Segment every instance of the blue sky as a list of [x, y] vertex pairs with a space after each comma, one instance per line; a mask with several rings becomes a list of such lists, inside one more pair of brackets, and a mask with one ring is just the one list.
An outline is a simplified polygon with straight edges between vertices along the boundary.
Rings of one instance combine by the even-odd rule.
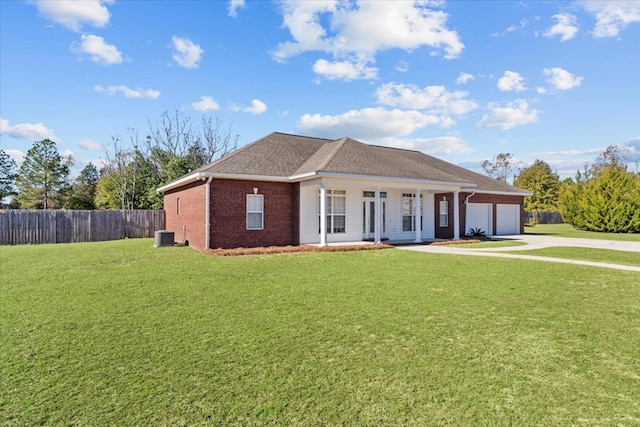
[[368, 143], [414, 149], [478, 171], [481, 161], [507, 151], [526, 166], [538, 158], [547, 161], [562, 177], [571, 176], [610, 145], [619, 144], [640, 155], [640, 1], [256, 1], [0, 1], [0, 146], [19, 162], [34, 141], [48, 137], [57, 142], [60, 153], [73, 154], [78, 168], [104, 158], [104, 146], [117, 136], [127, 141], [131, 127], [146, 136], [149, 121], [156, 122], [163, 111], [177, 109], [197, 122], [203, 116], [219, 119], [237, 135], [241, 146], [275, 131], [331, 138], [348, 136]]

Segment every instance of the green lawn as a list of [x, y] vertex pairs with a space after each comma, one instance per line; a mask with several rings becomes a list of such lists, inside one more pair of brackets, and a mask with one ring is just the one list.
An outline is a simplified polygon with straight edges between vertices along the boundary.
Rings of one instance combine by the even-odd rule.
[[640, 242], [640, 233], [606, 233], [586, 231], [576, 229], [569, 224], [539, 224], [534, 227], [525, 227], [524, 230], [526, 234], [540, 235], [550, 235], [560, 237], [570, 237], [596, 239]]
[[510, 253], [522, 255], [531, 255], [560, 258], [582, 260], [636, 266], [640, 266], [640, 253], [636, 252], [630, 252], [614, 250], [600, 249], [577, 247], [549, 247], [549, 248], [526, 250], [511, 251]]
[[459, 244], [459, 247], [464, 249], [469, 248], [473, 249], [484, 248], [497, 248], [519, 246], [523, 246], [527, 243], [519, 241], [499, 240], [492, 240], [490, 241], [486, 241], [471, 243], [463, 243]]
[[638, 425], [640, 421], [640, 290], [638, 273], [522, 260], [430, 254], [392, 249], [359, 252], [313, 253], [221, 258], [200, 254], [188, 248], [153, 248], [150, 239], [83, 244], [0, 247], [0, 425], [445, 425]]

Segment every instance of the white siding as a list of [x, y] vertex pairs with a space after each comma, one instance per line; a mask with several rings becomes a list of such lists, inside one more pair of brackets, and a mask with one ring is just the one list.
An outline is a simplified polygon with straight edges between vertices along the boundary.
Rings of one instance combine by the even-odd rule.
[[[362, 240], [362, 235], [361, 192], [358, 188], [352, 187], [346, 187], [338, 185], [328, 185], [326, 189], [346, 190], [346, 233], [331, 233], [327, 234], [327, 243], [344, 242], [354, 242]], [[300, 244], [316, 244], [320, 243], [318, 208], [318, 196], [319, 186], [313, 185], [309, 186], [301, 186], [300, 191]]]
[[423, 214], [422, 239], [431, 239], [435, 238], [435, 213], [434, 194], [429, 192], [423, 192], [422, 195], [424, 199], [423, 204]]

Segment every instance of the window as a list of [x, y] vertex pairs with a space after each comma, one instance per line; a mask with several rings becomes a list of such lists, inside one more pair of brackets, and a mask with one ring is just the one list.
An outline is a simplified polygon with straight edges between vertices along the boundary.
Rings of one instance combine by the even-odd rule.
[[[326, 190], [326, 209], [327, 233], [346, 233], [346, 190]], [[318, 197], [318, 217], [320, 220], [320, 194]], [[320, 225], [318, 225], [318, 230], [320, 233]]]
[[439, 202], [439, 226], [442, 227], [448, 227], [448, 201], [444, 200], [443, 200]]
[[263, 195], [251, 194], [246, 196], [246, 207], [247, 211], [246, 222], [246, 226], [248, 230], [262, 230], [264, 225], [264, 212]]
[[[411, 193], [402, 193], [402, 204], [401, 208], [402, 214], [402, 231], [416, 231], [416, 217], [415, 213], [416, 209], [416, 205], [415, 194]], [[424, 198], [420, 198], [421, 206], [421, 215], [424, 211]], [[420, 215], [420, 221], [422, 222], [424, 216]]]

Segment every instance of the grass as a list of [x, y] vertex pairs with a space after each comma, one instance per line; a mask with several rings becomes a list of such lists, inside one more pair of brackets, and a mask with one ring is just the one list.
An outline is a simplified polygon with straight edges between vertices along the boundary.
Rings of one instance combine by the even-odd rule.
[[575, 229], [574, 227], [569, 224], [539, 224], [534, 227], [525, 227], [525, 233], [535, 235], [547, 235], [559, 237], [567, 237], [582, 238], [606, 240], [627, 241], [640, 242], [640, 233], [608, 233], [594, 232]]
[[464, 248], [499, 248], [504, 247], [523, 246], [528, 243], [518, 241], [498, 240], [489, 240], [487, 241], [477, 242], [473, 243], [463, 244], [459, 247]]
[[153, 248], [151, 239], [81, 244], [0, 247], [0, 380], [0, 425], [572, 425], [637, 425], [640, 421], [638, 394], [640, 379], [640, 290], [637, 273], [512, 259], [463, 257], [395, 250], [218, 257], [198, 253], [186, 248]]
[[635, 266], [640, 266], [640, 253], [636, 252], [630, 252], [614, 250], [577, 247], [549, 247], [549, 248], [526, 250], [521, 250], [511, 252], [523, 255], [531, 255], [571, 259], [591, 261], [626, 265]]

